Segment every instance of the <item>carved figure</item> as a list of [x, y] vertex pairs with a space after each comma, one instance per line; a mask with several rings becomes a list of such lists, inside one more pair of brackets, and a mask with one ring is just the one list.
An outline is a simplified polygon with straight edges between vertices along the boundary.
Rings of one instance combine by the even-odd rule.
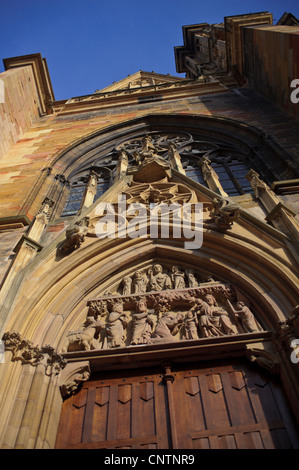
[[131, 343], [132, 345], [143, 344], [148, 344], [152, 343], [151, 336], [152, 332], [153, 322], [151, 318], [149, 317], [148, 312], [146, 301], [140, 301], [136, 302], [136, 312], [134, 312], [132, 316], [133, 320], [133, 333]]
[[194, 271], [191, 269], [187, 269], [185, 270], [188, 282], [188, 287], [197, 287], [198, 285], [198, 283], [194, 274]]
[[101, 320], [97, 320], [92, 316], [88, 316], [83, 326], [83, 329], [71, 332], [67, 336], [67, 340], [62, 352], [78, 351], [85, 350], [100, 349], [100, 343], [96, 338], [103, 327], [104, 329], [104, 324]]
[[222, 308], [218, 306], [216, 300], [212, 294], [207, 294], [202, 302], [198, 302], [199, 300], [197, 298], [197, 310], [199, 313], [199, 324], [202, 335], [206, 337], [218, 336], [236, 334], [235, 330], [232, 324], [227, 311]]
[[131, 294], [131, 290], [132, 280], [130, 276], [125, 276], [123, 279], [122, 286], [123, 284], [122, 295], [129, 295]]
[[155, 330], [152, 336], [153, 343], [171, 341], [169, 342], [177, 341], [174, 337], [178, 330], [177, 326], [183, 322], [183, 314], [176, 314], [172, 312], [164, 312], [158, 321], [156, 325]]
[[242, 210], [240, 206], [234, 202], [228, 200], [224, 198], [216, 198], [212, 201], [213, 203], [213, 210], [211, 214], [219, 226], [223, 228], [230, 228], [235, 220], [238, 218]]
[[105, 346], [109, 348], [118, 347], [125, 347], [124, 338], [124, 329], [127, 325], [127, 321], [126, 316], [123, 310], [123, 306], [122, 302], [117, 302], [108, 306], [109, 313], [107, 319], [105, 330], [105, 342], [106, 340]]
[[66, 231], [66, 238], [59, 247], [59, 251], [63, 253], [69, 252], [74, 250], [80, 247], [84, 240], [86, 234], [88, 230], [89, 217], [84, 217], [84, 218], [76, 222], [73, 226], [69, 227]]
[[137, 270], [134, 275], [133, 280], [133, 293], [138, 294], [143, 294], [146, 292], [148, 280], [146, 276], [138, 270]]
[[188, 312], [184, 321], [185, 330], [184, 339], [198, 339], [197, 325], [198, 323], [196, 315], [194, 312], [190, 311], [191, 312]]
[[173, 266], [172, 269], [172, 273], [171, 277], [173, 284], [173, 288], [176, 289], [180, 289], [185, 288], [185, 274], [179, 267], [175, 266]]
[[172, 285], [170, 277], [166, 274], [162, 272], [162, 266], [159, 264], [155, 264], [151, 270], [150, 268], [148, 272], [149, 276], [150, 290], [158, 291], [168, 289], [172, 289]]
[[235, 316], [239, 319], [245, 330], [245, 331], [250, 332], [255, 332], [259, 331], [256, 322], [255, 318], [253, 314], [250, 309], [246, 306], [244, 302], [242, 301], [237, 302], [236, 307], [237, 305], [237, 310], [235, 310], [233, 306], [229, 300], [227, 299], [228, 304]]
[[61, 393], [64, 398], [66, 398], [76, 393], [82, 384], [84, 382], [88, 380], [90, 376], [90, 371], [89, 366], [83, 366], [78, 372], [71, 377], [65, 383], [60, 386]]

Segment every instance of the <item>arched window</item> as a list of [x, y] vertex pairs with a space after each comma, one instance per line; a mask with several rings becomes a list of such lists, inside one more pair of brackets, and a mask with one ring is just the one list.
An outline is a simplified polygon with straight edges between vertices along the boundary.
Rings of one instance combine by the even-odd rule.
[[[70, 188], [70, 192], [64, 207], [61, 217], [66, 217], [75, 215], [84, 204], [84, 199], [86, 192], [90, 174], [90, 169], [87, 173], [86, 170], [83, 175], [81, 174], [75, 177], [71, 180]], [[111, 182], [111, 174], [110, 170], [106, 168], [102, 168], [102, 172], [97, 168], [93, 167], [92, 170], [94, 174], [97, 174], [97, 188], [94, 200], [98, 199], [109, 187]]]
[[188, 177], [194, 181], [203, 185], [206, 186], [206, 182], [205, 182], [199, 162], [200, 161], [196, 159], [191, 157], [190, 158], [184, 157], [181, 158], [183, 168], [187, 177]]
[[71, 184], [70, 188], [70, 192], [61, 216], [64, 217], [75, 215], [78, 211], [80, 209], [84, 194], [86, 186], [85, 182], [79, 181], [75, 181]]
[[235, 196], [244, 194], [252, 192], [251, 186], [246, 176], [250, 168], [244, 161], [242, 158], [227, 156], [229, 157], [219, 157], [211, 158], [211, 166], [215, 171], [219, 179], [219, 181], [224, 191], [230, 196]]

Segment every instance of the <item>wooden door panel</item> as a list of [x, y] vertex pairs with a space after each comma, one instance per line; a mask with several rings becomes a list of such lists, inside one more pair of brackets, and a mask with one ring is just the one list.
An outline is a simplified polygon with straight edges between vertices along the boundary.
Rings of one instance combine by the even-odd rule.
[[274, 379], [253, 369], [244, 366], [236, 368], [231, 365], [222, 365], [218, 367], [193, 369], [176, 372], [176, 381], [173, 384], [178, 410], [176, 417], [180, 448], [209, 448], [214, 449], [231, 448], [289, 448], [298, 446], [298, 432], [293, 421], [281, 388]]
[[125, 373], [123, 377], [95, 380], [85, 383], [81, 391], [76, 395], [66, 400], [63, 406], [62, 417], [56, 445], [57, 448], [144, 448], [155, 449], [168, 447], [168, 437], [164, 386], [162, 382], [161, 374], [155, 374], [151, 376], [131, 376]]

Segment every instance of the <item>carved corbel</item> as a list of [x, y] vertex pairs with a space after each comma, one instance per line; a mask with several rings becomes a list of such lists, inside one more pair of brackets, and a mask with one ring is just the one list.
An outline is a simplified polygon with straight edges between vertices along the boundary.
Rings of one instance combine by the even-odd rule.
[[278, 374], [280, 368], [281, 360], [274, 347], [272, 343], [254, 343], [246, 346], [246, 351], [248, 359], [252, 362], [257, 364], [268, 371], [273, 374]]
[[292, 309], [289, 317], [284, 321], [280, 321], [277, 326], [275, 339], [278, 347], [282, 348], [288, 351], [292, 350], [292, 343], [299, 338], [299, 304]]
[[89, 379], [91, 373], [90, 368], [89, 361], [81, 361], [83, 362], [68, 363], [61, 374], [59, 380], [59, 385], [62, 396], [64, 399], [78, 392], [83, 383]]

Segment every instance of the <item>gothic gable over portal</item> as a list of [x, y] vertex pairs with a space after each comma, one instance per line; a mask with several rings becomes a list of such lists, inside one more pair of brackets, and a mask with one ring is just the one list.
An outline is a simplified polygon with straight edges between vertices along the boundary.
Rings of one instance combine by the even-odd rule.
[[125, 89], [133, 89], [150, 86], [165, 85], [180, 81], [184, 82], [187, 79], [177, 76], [172, 76], [169, 74], [166, 75], [153, 72], [147, 72], [141, 70], [133, 74], [128, 75], [127, 77], [116, 82], [100, 90], [96, 90], [95, 94], [99, 92], [104, 92], [119, 91]]

